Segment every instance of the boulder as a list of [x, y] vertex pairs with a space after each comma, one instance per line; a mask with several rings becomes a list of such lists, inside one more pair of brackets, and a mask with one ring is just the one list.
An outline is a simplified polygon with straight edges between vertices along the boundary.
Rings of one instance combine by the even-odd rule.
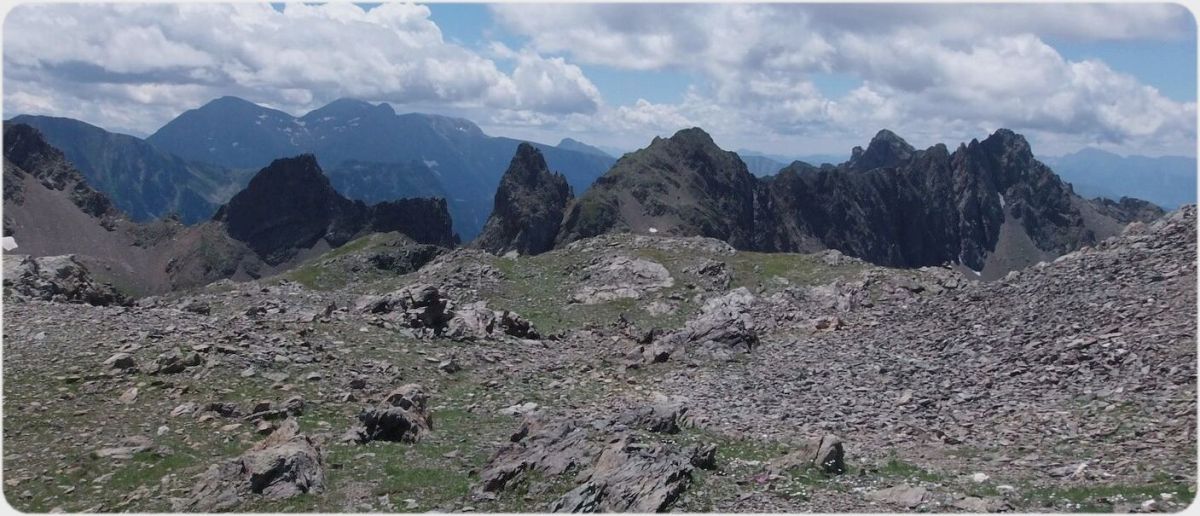
[[202, 357], [197, 353], [193, 352], [186, 355], [181, 354], [178, 350], [172, 350], [160, 354], [155, 360], [149, 374], [174, 374], [182, 372], [186, 370], [186, 368], [201, 365], [203, 361]]
[[673, 434], [680, 432], [679, 422], [688, 409], [678, 404], [658, 403], [658, 404], [630, 409], [622, 413], [616, 418], [616, 422], [634, 428], [640, 428], [651, 432]]
[[131, 355], [127, 353], [116, 353], [104, 361], [103, 365], [113, 369], [128, 371], [137, 369], [135, 361]]
[[815, 469], [827, 474], [840, 474], [845, 472], [844, 453], [841, 439], [830, 434], [817, 438], [810, 439], [804, 442], [795, 450], [772, 462], [769, 468], [772, 472], [777, 474], [785, 472], [802, 471]]
[[362, 410], [358, 416], [359, 424], [347, 431], [341, 440], [355, 442], [361, 444], [376, 440], [413, 443], [420, 440], [433, 429], [433, 419], [428, 407], [428, 396], [422, 387], [416, 384], [408, 384], [393, 391], [386, 396], [383, 405]]

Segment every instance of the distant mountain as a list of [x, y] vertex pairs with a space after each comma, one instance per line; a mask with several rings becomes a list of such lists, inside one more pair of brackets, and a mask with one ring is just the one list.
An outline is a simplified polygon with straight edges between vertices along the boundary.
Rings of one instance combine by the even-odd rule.
[[763, 177], [773, 175], [777, 173], [786, 166], [785, 164], [770, 158], [759, 155], [742, 155], [738, 154], [747, 167], [750, 172], [757, 177]]
[[557, 146], [557, 148], [570, 151], [573, 151], [605, 157], [612, 158], [612, 155], [597, 147], [586, 144], [570, 138], [563, 138]]
[[766, 158], [772, 161], [786, 165], [796, 161], [800, 161], [816, 165], [827, 163], [833, 164], [842, 163], [848, 159], [848, 155], [844, 154], [809, 154], [785, 155], [768, 153], [745, 149], [739, 149], [736, 151], [745, 162], [747, 157], [753, 156]]
[[1174, 209], [1184, 204], [1197, 203], [1197, 159], [1179, 156], [1150, 157], [1133, 155], [1122, 156], [1094, 148], [1086, 148], [1077, 152], [1059, 157], [1040, 158], [1065, 180], [1071, 183], [1077, 193], [1089, 197], [1107, 197], [1113, 199], [1124, 197], [1133, 197], [1150, 201], [1168, 209]]
[[324, 170], [334, 188], [344, 196], [369, 203], [378, 203], [403, 198], [436, 197], [446, 199], [448, 195], [437, 176], [426, 164], [418, 162], [398, 163], [383, 163], [349, 160], [341, 163], [335, 168]]
[[574, 198], [571, 189], [564, 177], [550, 171], [541, 152], [529, 144], [522, 143], [518, 149], [503, 177], [495, 196], [494, 207], [487, 223], [473, 245], [495, 254], [504, 254], [513, 250], [524, 255], [542, 253], [552, 249], [566, 205]]
[[1089, 245], [1118, 231], [1122, 223], [1106, 212], [1126, 218], [1154, 216], [1135, 203], [1100, 207], [1075, 195], [1049, 168], [1035, 159], [1025, 138], [1002, 128], [981, 142], [974, 140], [950, 153], [943, 144], [919, 151], [889, 130], [880, 131], [865, 149], [856, 147], [845, 164], [816, 166], [796, 161], [775, 175], [756, 180], [736, 154], [721, 150], [704, 131], [694, 128], [681, 131], [668, 139], [656, 138], [648, 148], [623, 156], [591, 189], [570, 205], [561, 227], [557, 245], [608, 232], [625, 232], [707, 236], [725, 240], [737, 248], [764, 251], [813, 251], [832, 248], [878, 264], [907, 267], [947, 264], [963, 266], [989, 278]]
[[[153, 145], [182, 157], [232, 167], [265, 167], [272, 159], [304, 153], [312, 153], [332, 171], [341, 170], [345, 162], [424, 164], [437, 178], [444, 192], [450, 193], [448, 201], [456, 230], [465, 238], [473, 238], [486, 222], [500, 178], [521, 141], [485, 135], [479, 127], [467, 120], [427, 114], [396, 114], [390, 106], [349, 99], [338, 100], [298, 118], [233, 97], [224, 97], [180, 115], [147, 139]], [[552, 168], [562, 173], [577, 192], [585, 190], [614, 163], [611, 157], [534, 143]], [[381, 181], [346, 193], [357, 197], [370, 190], [378, 198], [399, 198], [414, 192], [400, 188], [412, 183]], [[348, 184], [340, 179], [334, 184]], [[431, 196], [436, 192], [420, 192]]]
[[182, 222], [190, 224], [209, 219], [217, 208], [245, 184], [249, 177], [249, 172], [185, 160], [161, 150], [136, 137], [110, 132], [87, 123], [67, 118], [21, 115], [12, 119], [13, 123], [26, 124], [38, 129], [49, 143], [63, 152], [65, 156], [86, 179], [88, 184], [107, 195], [133, 221], [144, 222], [160, 218], [171, 213], [177, 214]]

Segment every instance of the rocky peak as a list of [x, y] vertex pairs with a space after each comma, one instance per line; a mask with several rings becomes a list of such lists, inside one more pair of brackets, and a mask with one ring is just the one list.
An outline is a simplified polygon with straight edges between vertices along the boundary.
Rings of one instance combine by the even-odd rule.
[[253, 177], [247, 187], [236, 195], [215, 214], [214, 219], [225, 223], [228, 233], [234, 238], [244, 242], [267, 263], [274, 265], [291, 259], [300, 249], [312, 247], [319, 240], [328, 236], [332, 238], [334, 246], [344, 242], [363, 224], [361, 220], [365, 206], [348, 201], [337, 193], [321, 171], [314, 156], [307, 154], [296, 157], [277, 159]]
[[513, 251], [523, 254], [536, 254], [552, 249], [566, 206], [573, 196], [565, 177], [550, 171], [541, 152], [529, 143], [521, 143], [501, 181], [495, 196], [493, 211], [475, 243], [477, 247], [496, 254], [501, 254]]
[[458, 241], [452, 233], [446, 203], [441, 199], [402, 199], [368, 206], [361, 202], [348, 200], [333, 188], [312, 154], [304, 154], [296, 157], [277, 159], [252, 178], [249, 185], [218, 210], [213, 219], [224, 223], [230, 236], [245, 243], [266, 263], [276, 265], [290, 260], [302, 250], [310, 248], [323, 239], [332, 247], [337, 247], [368, 231], [401, 231], [421, 243], [450, 246]]
[[679, 131], [667, 140], [674, 144], [698, 147], [707, 147], [718, 148], [710, 135], [702, 129], [698, 127], [683, 129]]
[[868, 170], [883, 167], [894, 167], [910, 159], [916, 149], [890, 130], [882, 129], [873, 137], [865, 151], [860, 147], [855, 147], [852, 151], [852, 156], [848, 166], [852, 169], [859, 170]]

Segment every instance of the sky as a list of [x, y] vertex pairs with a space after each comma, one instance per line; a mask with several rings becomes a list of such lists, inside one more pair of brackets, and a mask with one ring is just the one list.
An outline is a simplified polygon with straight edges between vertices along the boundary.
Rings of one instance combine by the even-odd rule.
[[390, 104], [399, 112], [429, 112], [469, 118], [489, 133], [555, 144], [563, 136], [609, 148], [632, 150], [687, 127], [702, 127], [723, 147], [792, 156], [816, 154], [845, 155], [886, 127], [920, 148], [943, 142], [952, 147], [1004, 127], [1026, 135], [1036, 153], [1050, 157], [1092, 146], [1121, 154], [1196, 155], [1196, 20], [1186, 8], [1175, 4], [416, 4], [112, 4], [22, 4], [9, 12], [3, 26], [3, 117], [26, 113], [73, 117], [115, 131], [145, 136], [186, 110], [228, 94], [299, 115], [342, 96]]

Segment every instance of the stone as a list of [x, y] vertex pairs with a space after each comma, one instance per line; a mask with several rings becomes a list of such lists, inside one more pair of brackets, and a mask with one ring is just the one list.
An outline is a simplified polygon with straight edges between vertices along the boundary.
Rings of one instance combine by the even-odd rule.
[[451, 374], [457, 372], [461, 370], [461, 367], [453, 358], [443, 361], [438, 364], [438, 369], [445, 373]]
[[116, 353], [102, 363], [110, 368], [124, 370], [136, 370], [136, 363], [131, 354], [125, 353]]
[[928, 491], [922, 487], [912, 487], [902, 484], [893, 487], [869, 492], [865, 495], [868, 500], [894, 505], [910, 509], [914, 508], [922, 504], [926, 499], [928, 495]]
[[658, 403], [653, 405], [627, 410], [616, 417], [616, 422], [632, 427], [640, 428], [651, 432], [673, 434], [680, 432], [679, 421], [686, 412], [686, 408], [678, 404]]
[[118, 397], [118, 402], [125, 404], [130, 404], [134, 402], [138, 397], [139, 391], [137, 387], [131, 387]]

